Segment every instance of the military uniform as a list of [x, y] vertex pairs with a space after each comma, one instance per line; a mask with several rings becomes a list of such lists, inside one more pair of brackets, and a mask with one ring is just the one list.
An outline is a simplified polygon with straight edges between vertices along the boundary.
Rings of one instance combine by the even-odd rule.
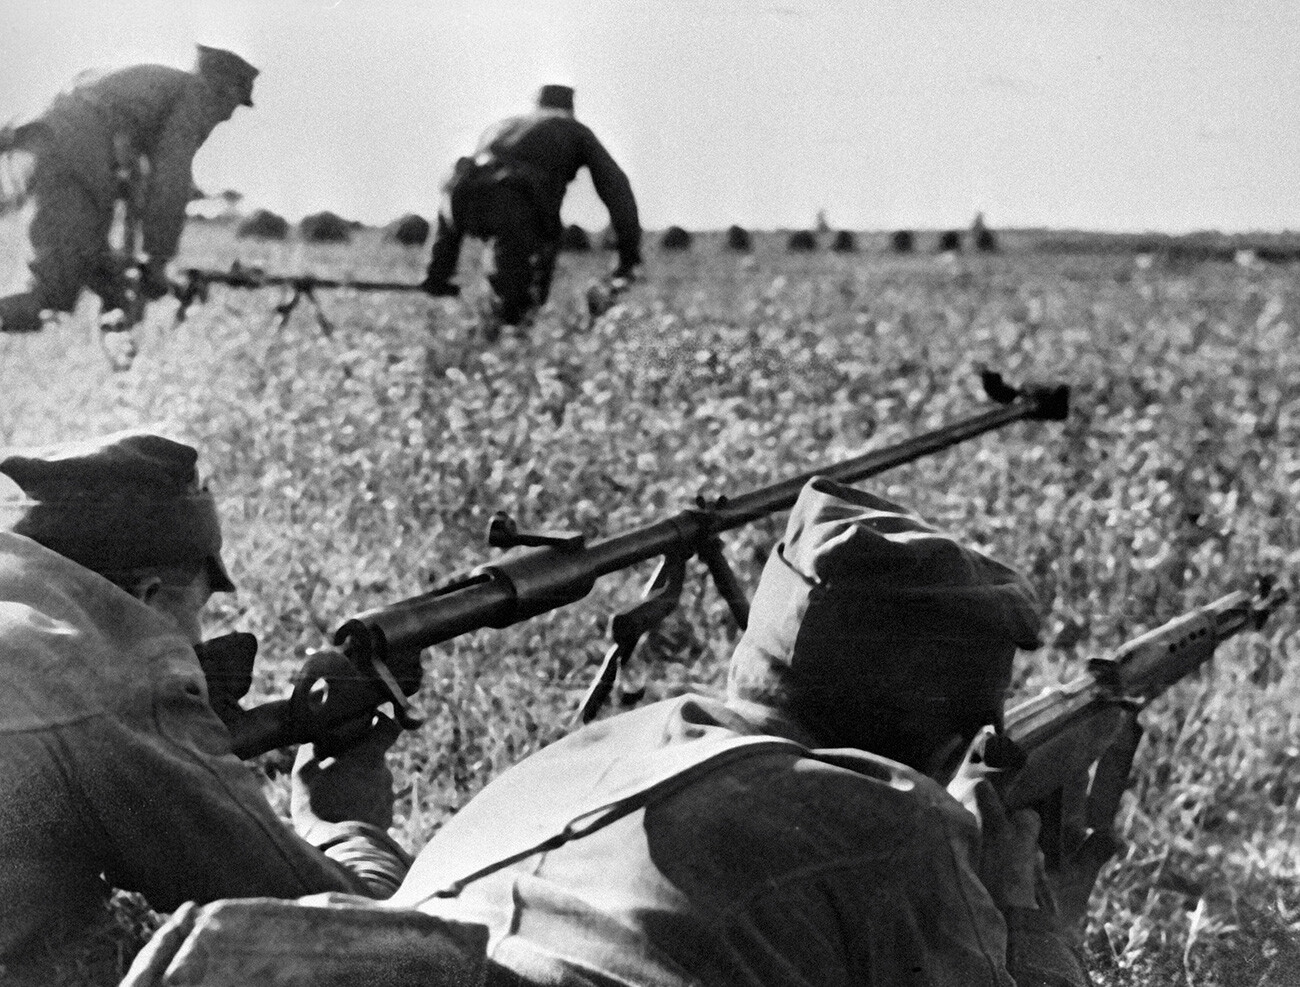
[[252, 105], [251, 90], [257, 70], [232, 53], [200, 46], [197, 70], [190, 72], [159, 65], [140, 65], [81, 80], [55, 100], [40, 118], [13, 131], [9, 147], [32, 153], [36, 164], [26, 194], [35, 201], [29, 232], [33, 254], [29, 290], [0, 299], [0, 331], [38, 330], [40, 310], [71, 311], [83, 286], [99, 294], [105, 310], [123, 307], [121, 276], [125, 259], [115, 254], [108, 240], [118, 199], [131, 196], [138, 216], [152, 293], [159, 294], [166, 262], [175, 254], [192, 188], [191, 160], [217, 124], [229, 119], [237, 105]]
[[[1000, 829], [992, 813], [978, 822], [961, 784], [946, 788], [912, 763], [973, 722], [997, 721], [1017, 644], [1035, 642], [1039, 620], [1030, 590], [1017, 574], [880, 499], [818, 478], [806, 485], [760, 581], [746, 631], [733, 662], [727, 703], [686, 695], [589, 725], [524, 760], [485, 788], [433, 836], [393, 898], [366, 906], [398, 926], [413, 913], [487, 930], [479, 967], [485, 987], [845, 987], [919, 985], [930, 987], [1084, 987], [1089, 979], [1036, 876], [1037, 847], [1029, 829]], [[853, 691], [869, 697], [893, 676], [905, 689], [891, 707], [892, 688], [875, 696], [875, 718], [899, 726], [898, 758], [850, 742], [856, 722], [838, 728], [823, 713]], [[192, 940], [137, 968], [130, 987], [227, 982], [197, 978], [213, 923], [192, 926]], [[274, 943], [258, 943], [254, 908], [245, 912], [250, 955], [273, 955]], [[330, 954], [328, 985], [347, 983], [347, 949]], [[941, 695], [966, 696], [972, 699], [945, 710]], [[871, 716], [867, 703], [849, 701], [846, 712]], [[422, 982], [394, 976], [393, 987]]]
[[499, 122], [483, 135], [474, 156], [460, 159], [447, 183], [425, 285], [432, 294], [455, 294], [456, 288], [449, 282], [456, 272], [462, 238], [466, 234], [492, 241], [493, 269], [489, 276], [497, 313], [505, 324], [515, 324], [547, 301], [562, 230], [560, 210], [567, 187], [583, 166], [589, 170], [595, 189], [609, 212], [617, 240], [620, 273], [629, 274], [640, 261], [640, 228], [636, 203], [628, 178], [590, 128], [573, 118], [572, 89], [560, 86], [543, 87], [536, 111]]
[[381, 827], [361, 821], [313, 822], [297, 831], [274, 813], [255, 774], [231, 752], [231, 735], [210, 705], [204, 673], [192, 644], [173, 621], [102, 575], [101, 571], [206, 559], [209, 587], [232, 589], [219, 556], [220, 536], [211, 496], [194, 484], [194, 449], [156, 436], [132, 436], [95, 446], [0, 459], [0, 471], [19, 483], [27, 499], [0, 502], [7, 530], [0, 530], [0, 965], [13, 972], [78, 948], [84, 934], [94, 931], [112, 887], [142, 892], [154, 909], [171, 910], [186, 901], [252, 895], [291, 897], [330, 890], [384, 897], [397, 887], [410, 859]]

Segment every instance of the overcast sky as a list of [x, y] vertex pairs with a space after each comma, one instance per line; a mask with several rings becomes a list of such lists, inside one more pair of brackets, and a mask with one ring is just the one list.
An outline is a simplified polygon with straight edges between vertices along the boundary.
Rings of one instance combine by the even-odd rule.
[[[195, 160], [196, 181], [209, 192], [230, 188], [293, 219], [325, 207], [368, 222], [385, 222], [406, 211], [432, 213], [445, 169], [493, 119], [528, 107], [539, 83], [559, 80], [576, 86], [578, 110], [629, 173], [649, 229], [676, 223], [690, 228], [807, 226], [823, 208], [833, 225], [861, 229], [962, 226], [980, 209], [994, 226], [1031, 225], [1123, 230], [1300, 229], [1300, 5], [1293, 0], [1148, 0], [1143, 4], [1105, 0], [896, 0], [519, 0], [33, 0], [9, 3], [0, 44], [0, 121], [34, 114], [79, 71], [149, 61], [188, 67], [194, 41], [233, 48], [262, 69], [254, 101], [214, 133]], [[603, 226], [604, 217], [584, 177], [565, 208], [569, 220]]]

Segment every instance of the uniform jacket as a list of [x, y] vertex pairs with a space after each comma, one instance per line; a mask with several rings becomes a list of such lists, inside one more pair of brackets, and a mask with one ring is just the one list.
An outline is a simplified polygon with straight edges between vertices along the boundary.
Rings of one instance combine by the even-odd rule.
[[43, 934], [74, 933], [94, 920], [112, 886], [142, 892], [153, 908], [169, 912], [184, 901], [243, 896], [293, 897], [327, 890], [387, 895], [405, 870], [399, 850], [384, 833], [359, 823], [341, 824], [322, 837], [334, 845], [325, 853], [302, 840], [273, 812], [252, 772], [230, 752], [230, 734], [208, 705], [206, 683], [194, 651], [166, 619], [98, 575], [22, 536], [0, 531], [0, 962], [36, 947]]
[[[579, 985], [826, 987], [861, 985], [1080, 985], [1088, 981], [1048, 914], [1014, 911], [1010, 951], [1007, 924], [975, 874], [979, 835], [973, 818], [935, 782], [896, 762], [855, 750], [812, 751], [793, 743], [763, 743], [750, 724], [719, 703], [689, 695], [608, 719], [565, 738], [510, 770], [461, 810], [427, 845], [396, 895], [380, 908], [411, 908], [486, 925], [490, 931], [488, 984]], [[725, 754], [664, 784], [655, 782], [696, 758]], [[539, 842], [566, 829], [579, 838], [538, 851]], [[627, 796], [649, 783], [653, 789], [641, 805]], [[509, 866], [486, 873], [489, 864], [514, 858]]]
[[621, 259], [629, 264], [639, 262], [640, 227], [637, 206], [628, 178], [591, 129], [566, 112], [541, 109], [500, 121], [481, 136], [475, 160], [488, 159], [515, 167], [528, 183], [548, 223], [558, 237], [561, 205], [568, 185], [583, 166], [588, 169], [597, 193], [609, 212]]
[[149, 162], [140, 212], [143, 230], [143, 250], [149, 257], [165, 261], [175, 255], [192, 186], [192, 158], [217, 124], [229, 118], [229, 108], [199, 74], [159, 65], [138, 65], [94, 77], [83, 77], [73, 88], [59, 96], [29, 131], [38, 137], [38, 180], [45, 189], [60, 180], [75, 180], [88, 190], [103, 209], [111, 211], [117, 188], [115, 173], [118, 165], [143, 156]]

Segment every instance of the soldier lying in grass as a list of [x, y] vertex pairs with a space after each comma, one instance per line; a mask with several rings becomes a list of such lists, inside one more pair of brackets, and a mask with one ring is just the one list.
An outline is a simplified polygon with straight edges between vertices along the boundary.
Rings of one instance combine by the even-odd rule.
[[[747, 628], [733, 656], [725, 702], [688, 694], [589, 725], [516, 765], [466, 805], [426, 846], [395, 896], [384, 902], [305, 900], [288, 912], [284, 903], [225, 903], [179, 912], [136, 962], [129, 986], [239, 982], [250, 969], [284, 984], [373, 984], [602, 985], [973, 985], [1075, 987], [1089, 982], [1070, 937], [1100, 862], [1077, 860], [1052, 880], [1084, 891], [1059, 915], [1037, 846], [1038, 818], [1027, 810], [1008, 815], [988, 781], [976, 738], [1001, 720], [1017, 648], [1037, 645], [1040, 620], [1033, 594], [1018, 573], [939, 532], [902, 507], [822, 478], [807, 484], [762, 575]], [[283, 929], [307, 930], [286, 947]], [[474, 953], [474, 925], [486, 946]]]
[[[230, 752], [230, 735], [212, 708], [195, 646], [200, 641], [200, 612], [212, 593], [235, 590], [221, 558], [221, 529], [213, 497], [197, 478], [195, 449], [156, 435], [123, 433], [103, 440], [0, 457], [0, 481], [10, 489], [0, 500], [0, 880], [0, 982], [52, 983], [46, 968], [71, 954], [94, 965], [83, 949], [102, 918], [110, 886], [142, 892], [155, 909], [170, 911], [185, 901], [254, 895], [289, 897], [332, 890], [386, 897], [398, 884], [409, 860], [388, 835], [393, 799], [384, 753], [398, 732], [391, 724], [378, 724], [364, 741], [327, 764], [315, 759], [310, 744], [301, 748], [293, 773], [292, 826], [275, 815], [252, 771]], [[106, 967], [116, 961], [112, 942], [104, 942]]]

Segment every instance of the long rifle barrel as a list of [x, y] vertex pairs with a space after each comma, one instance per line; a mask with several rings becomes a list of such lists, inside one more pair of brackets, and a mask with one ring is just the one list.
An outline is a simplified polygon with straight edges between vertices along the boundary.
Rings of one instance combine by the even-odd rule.
[[820, 474], [842, 482], [861, 480], [1018, 420], [1062, 420], [1068, 415], [1068, 388], [1064, 385], [1030, 387], [1020, 390], [1006, 386], [996, 374], [984, 373], [985, 391], [1004, 406], [916, 437], [901, 444], [818, 469], [732, 499], [721, 497], [716, 504], [687, 509], [676, 515], [589, 545], [574, 541], [525, 552], [500, 563], [483, 566], [432, 591], [357, 616], [341, 625], [333, 640], [357, 661], [387, 661], [389, 655], [409, 654], [483, 627], [503, 628], [584, 598], [600, 577], [660, 556], [696, 554], [704, 540], [792, 506], [806, 481]]
[[264, 287], [285, 286], [304, 291], [320, 288], [349, 288], [360, 291], [413, 291], [422, 290], [418, 283], [398, 281], [377, 281], [329, 278], [306, 274], [294, 275], [267, 274], [259, 270], [235, 267], [228, 271], [212, 271], [197, 269], [189, 269], [184, 273], [188, 282], [198, 284], [219, 284], [231, 287], [254, 289]]

